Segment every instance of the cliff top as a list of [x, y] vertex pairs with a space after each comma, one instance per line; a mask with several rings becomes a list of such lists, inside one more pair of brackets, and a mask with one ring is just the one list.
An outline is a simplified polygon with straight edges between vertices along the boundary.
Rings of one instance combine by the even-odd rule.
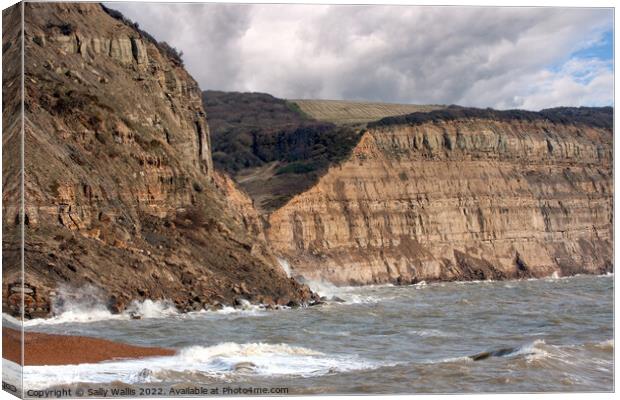
[[403, 115], [418, 112], [427, 112], [444, 108], [446, 106], [440, 105], [425, 105], [388, 103], [357, 101], [335, 100], [305, 100], [288, 100], [298, 106], [301, 111], [307, 115], [319, 121], [329, 122], [340, 125], [347, 124], [363, 124], [383, 118], [393, 116]]
[[369, 128], [397, 125], [417, 125], [430, 122], [450, 121], [462, 119], [484, 119], [500, 121], [546, 121], [557, 124], [576, 125], [583, 125], [611, 130], [613, 126], [613, 107], [561, 107], [545, 109], [537, 112], [522, 110], [503, 110], [472, 108], [452, 105], [444, 109], [427, 112], [415, 112], [407, 115], [387, 117], [368, 124]]

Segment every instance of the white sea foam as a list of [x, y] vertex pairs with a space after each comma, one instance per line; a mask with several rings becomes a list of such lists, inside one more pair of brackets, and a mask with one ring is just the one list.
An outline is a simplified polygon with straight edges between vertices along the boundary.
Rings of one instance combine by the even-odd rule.
[[517, 350], [509, 354], [509, 356], [525, 356], [526, 360], [529, 362], [548, 357], [550, 353], [544, 349], [545, 343], [544, 339], [537, 339], [537, 340], [519, 347]]
[[[81, 304], [77, 303], [64, 303], [63, 307], [56, 311], [52, 311], [54, 315], [49, 318], [38, 318], [24, 321], [23, 326], [28, 327], [43, 325], [51, 325], [75, 323], [89, 323], [108, 320], [128, 320], [132, 318], [132, 315], [138, 315], [142, 318], [163, 318], [179, 314], [172, 302], [164, 300], [162, 301], [155, 301], [148, 299], [142, 302], [135, 301], [131, 303], [123, 313], [118, 314], [114, 314], [107, 309], [103, 304], [99, 303]], [[15, 324], [22, 324], [19, 320], [7, 314], [3, 314], [3, 319]]]
[[[117, 314], [112, 314], [109, 310], [96, 308], [90, 309], [82, 309], [70, 310], [48, 318], [39, 318], [23, 321], [23, 327], [30, 327], [42, 325], [53, 325], [69, 323], [87, 323], [108, 320], [130, 319], [129, 315]], [[8, 314], [2, 314], [3, 320], [16, 325], [22, 325], [22, 321], [19, 320]]]
[[608, 339], [610, 340], [603, 341], [595, 344], [595, 348], [596, 347], [603, 349], [609, 349], [613, 350], [614, 348], [614, 339]]
[[[312, 291], [318, 294], [323, 297], [327, 297], [329, 299], [336, 297], [343, 298], [343, 292], [347, 289], [344, 287], [340, 287], [336, 286], [330, 282], [326, 281], [308, 279], [300, 276], [300, 281], [308, 285]], [[292, 273], [291, 267], [289, 263], [286, 259], [281, 258], [277, 258], [278, 262], [289, 278]]]
[[292, 272], [291, 269], [289, 262], [285, 259], [278, 257], [277, 256], [277, 260], [284, 272], [286, 273], [287, 277], [291, 277]]
[[454, 357], [442, 359], [438, 361], [433, 361], [429, 362], [430, 364], [445, 363], [469, 363], [474, 362], [472, 358], [468, 356], [462, 356], [458, 357]]
[[[244, 316], [255, 316], [268, 315], [266, 306], [261, 304], [252, 304], [248, 302], [238, 307], [225, 306], [218, 310], [210, 310], [198, 313], [199, 314], [205, 314], [211, 316], [241, 315]], [[282, 309], [286, 309], [291, 308], [284, 306], [278, 306]], [[188, 316], [197, 313], [189, 313]]]
[[416, 336], [425, 337], [450, 337], [455, 335], [453, 334], [436, 329], [413, 329], [415, 330], [411, 330], [407, 331], [408, 333]]
[[133, 301], [123, 314], [129, 314], [134, 313], [144, 318], [160, 318], [178, 314], [178, 311], [173, 303], [169, 300], [155, 301], [148, 299], [141, 302], [137, 301]]
[[490, 279], [486, 279], [482, 280], [470, 280], [454, 281], [450, 282], [450, 283], [458, 285], [466, 285], [475, 284], [490, 283], [495, 282], [494, 280]]
[[[267, 308], [263, 305], [249, 304], [238, 307], [225, 306], [218, 310], [204, 310], [180, 313], [170, 301], [153, 301], [148, 299], [142, 302], [133, 301], [123, 313], [115, 314], [102, 307], [71, 309], [49, 318], [38, 318], [24, 321], [24, 327], [32, 327], [44, 325], [74, 324], [91, 323], [110, 320], [125, 321], [130, 320], [135, 316], [140, 316], [140, 319], [177, 318], [181, 320], [188, 319], [212, 318], [225, 317], [230, 315], [249, 316], [264, 316], [269, 315]], [[2, 314], [3, 320], [14, 325], [21, 325], [21, 321], [9, 314]], [[282, 309], [289, 309], [285, 306], [278, 306]]]
[[321, 296], [332, 297], [341, 295], [342, 289], [336, 286], [329, 282], [324, 281], [308, 280], [304, 280], [304, 284], [305, 282], [311, 289], [311, 290], [317, 293]]
[[[549, 353], [543, 348], [545, 345], [545, 341], [539, 339], [515, 348], [513, 351], [509, 351], [500, 356], [495, 357], [513, 358], [518, 357], [524, 357], [528, 363], [529, 362], [543, 358], [548, 357]], [[467, 356], [461, 356], [445, 358], [433, 361], [427, 361], [431, 364], [444, 363], [465, 362], [469, 363], [474, 361], [472, 354]], [[488, 352], [492, 353], [493, 349]]]
[[[170, 377], [173, 371], [181, 380], [184, 374], [195, 374], [223, 378], [239, 375], [250, 374], [262, 376], [286, 375], [308, 377], [353, 370], [376, 368], [385, 364], [363, 360], [358, 357], [349, 355], [336, 355], [330, 356], [311, 349], [283, 344], [252, 343], [242, 344], [229, 342], [211, 346], [194, 346], [181, 349], [175, 356], [114, 361], [90, 364], [55, 366], [28, 366], [24, 368], [24, 379], [28, 388], [36, 389], [55, 385], [81, 382], [102, 383], [117, 381], [133, 384], [147, 382], [159, 382]], [[240, 363], [251, 363], [249, 368], [236, 371], [234, 367]]]
[[17, 394], [21, 394], [22, 370], [22, 366], [9, 360], [2, 358], [2, 382], [15, 386], [17, 390]]
[[[223, 315], [234, 314], [256, 315], [266, 310], [264, 305], [252, 305], [246, 300], [242, 300], [242, 304], [237, 308], [227, 306], [217, 311], [208, 311], [204, 310], [187, 313], [180, 313], [172, 302], [168, 300], [155, 300], [147, 299], [143, 301], [132, 301], [122, 313], [115, 314], [111, 312], [105, 304], [105, 295], [97, 288], [89, 286], [79, 288], [59, 287], [52, 301], [51, 318], [38, 318], [24, 321], [23, 326], [28, 327], [43, 325], [74, 324], [89, 323], [112, 320], [129, 320], [135, 317], [142, 319], [164, 318], [173, 317], [181, 319], [187, 318], [191, 319], [198, 318], [208, 315]], [[7, 314], [3, 314], [3, 319], [9, 323], [21, 326], [21, 321]]]
[[[316, 280], [299, 277], [300, 281], [308, 285], [312, 291], [329, 300], [339, 298], [350, 304], [355, 304], [376, 303], [382, 299], [374, 296], [359, 293], [360, 290], [366, 291], [381, 287], [392, 287], [392, 284], [374, 285], [367, 285], [360, 289], [360, 287], [348, 286], [337, 286], [330, 282], [321, 280]], [[289, 277], [292, 275], [292, 270], [291, 266], [287, 260], [282, 258], [278, 258], [279, 264]]]
[[102, 307], [103, 308], [83, 308], [73, 309], [65, 311], [46, 319], [40, 319], [40, 318], [24, 321], [24, 326], [52, 325], [70, 323], [87, 323], [106, 320], [119, 319], [129, 319], [129, 316], [125, 316], [121, 314], [116, 315], [111, 313], [110, 311]]
[[423, 280], [413, 285], [410, 286], [412, 286], [416, 289], [423, 289], [429, 286], [427, 282]]
[[[88, 306], [82, 306], [68, 307], [49, 318], [38, 318], [24, 321], [24, 327], [33, 327], [43, 325], [76, 324], [89, 323], [112, 320], [123, 321], [131, 320], [138, 315], [141, 319], [176, 318], [181, 320], [185, 319], [216, 318], [232, 315], [247, 316], [265, 316], [269, 314], [265, 305], [259, 304], [252, 304], [247, 301], [237, 307], [225, 306], [218, 310], [204, 310], [181, 313], [177, 310], [173, 303], [167, 300], [155, 301], [148, 299], [142, 302], [136, 301], [132, 302], [123, 313], [114, 314], [101, 304], [92, 304]], [[8, 314], [2, 314], [3, 321], [15, 325], [21, 325], [21, 321]], [[290, 309], [286, 306], [277, 306], [281, 309]]]
[[322, 296], [326, 297], [328, 301], [339, 299], [343, 300], [345, 304], [374, 304], [383, 301], [395, 298], [398, 294], [391, 292], [381, 291], [380, 289], [395, 287], [393, 284], [370, 285], [360, 286], [336, 286], [329, 282], [309, 280], [303, 281], [315, 292]]
[[346, 303], [353, 304], [375, 304], [381, 301], [386, 299], [385, 297], [373, 296], [374, 295], [352, 294], [342, 293], [341, 296]]

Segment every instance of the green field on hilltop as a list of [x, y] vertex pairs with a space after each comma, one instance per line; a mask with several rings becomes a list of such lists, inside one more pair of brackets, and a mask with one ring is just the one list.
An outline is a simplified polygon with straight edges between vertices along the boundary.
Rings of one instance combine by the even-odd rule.
[[385, 117], [403, 115], [418, 112], [427, 112], [443, 108], [446, 106], [437, 105], [392, 104], [388, 103], [366, 102], [335, 100], [288, 100], [292, 103], [297, 104], [303, 113], [319, 121], [330, 122], [336, 124], [363, 124], [381, 119]]

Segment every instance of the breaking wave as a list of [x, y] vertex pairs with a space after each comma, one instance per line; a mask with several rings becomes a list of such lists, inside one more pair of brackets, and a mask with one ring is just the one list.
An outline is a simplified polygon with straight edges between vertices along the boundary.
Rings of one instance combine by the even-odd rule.
[[329, 282], [305, 279], [303, 279], [303, 283], [306, 283], [311, 289], [313, 291], [319, 294], [320, 296], [331, 297], [339, 295], [342, 290], [342, 288], [336, 286]]
[[311, 349], [283, 344], [252, 343], [242, 344], [229, 342], [210, 346], [194, 346], [183, 348], [175, 356], [113, 361], [91, 364], [52, 366], [28, 366], [24, 368], [24, 381], [29, 388], [48, 387], [54, 385], [82, 382], [97, 383], [107, 383], [117, 381], [133, 384], [176, 380], [180, 382], [185, 381], [195, 381], [200, 378], [223, 379], [234, 377], [236, 381], [242, 380], [244, 375], [261, 376], [288, 376], [309, 377], [355, 370], [379, 368], [385, 364], [363, 360], [356, 356], [346, 355], [328, 355]]
[[488, 359], [495, 358], [524, 358], [528, 361], [547, 356], [548, 352], [543, 347], [545, 344], [544, 340], [535, 340], [535, 341], [516, 347], [511, 347], [497, 348], [474, 354], [444, 358], [443, 359], [428, 361], [429, 364], [456, 363], [460, 363], [481, 362]]
[[595, 347], [605, 350], [611, 350], [613, 353], [614, 347], [614, 339], [611, 339], [604, 341], [594, 344], [594, 348]]
[[538, 339], [520, 346], [499, 348], [494, 349], [466, 356], [452, 357], [430, 362], [432, 363], [459, 362], [481, 361], [493, 358], [522, 359], [529, 363], [547, 359], [559, 361], [568, 364], [574, 364], [581, 356], [581, 352], [590, 350], [594, 348], [604, 351], [613, 352], [614, 348], [614, 340], [612, 339], [596, 343], [588, 343], [569, 345], [555, 345], [547, 344], [543, 339]]
[[[147, 299], [141, 302], [135, 301], [131, 303], [123, 313], [118, 314], [114, 314], [102, 304], [75, 304], [67, 305], [60, 310], [53, 311], [54, 315], [49, 318], [38, 318], [24, 321], [22, 326], [29, 327], [44, 325], [51, 325], [75, 323], [89, 323], [108, 320], [128, 320], [138, 316], [141, 318], [163, 318], [179, 314], [173, 303], [168, 301], [155, 301]], [[21, 325], [21, 321], [7, 314], [3, 314], [3, 319], [14, 324]]]
[[[64, 288], [58, 292], [52, 303], [52, 316], [48, 318], [37, 318], [24, 321], [23, 327], [33, 327], [43, 325], [76, 324], [90, 323], [111, 320], [150, 319], [173, 317], [181, 319], [192, 319], [213, 316], [224, 316], [232, 314], [247, 315], [260, 315], [265, 313], [266, 309], [264, 305], [255, 305], [245, 301], [238, 307], [225, 306], [219, 310], [210, 311], [205, 310], [183, 313], [179, 312], [172, 301], [166, 300], [155, 300], [147, 299], [143, 301], [132, 301], [122, 313], [112, 313], [102, 300], [105, 296], [96, 289], [89, 287], [71, 290]], [[20, 320], [7, 314], [2, 314], [3, 320], [14, 325], [22, 325]]]
[[[190, 320], [204, 318], [217, 318], [231, 316], [268, 316], [268, 309], [263, 305], [250, 304], [237, 307], [225, 306], [218, 310], [205, 310], [182, 313], [178, 311], [172, 302], [164, 300], [160, 301], [147, 300], [141, 302], [135, 301], [130, 304], [125, 311], [119, 314], [112, 313], [104, 305], [97, 305], [90, 307], [80, 307], [69, 309], [47, 318], [38, 318], [24, 321], [23, 326], [28, 327], [65, 324], [83, 324], [111, 320], [125, 321], [138, 318], [142, 319], [173, 318]], [[7, 314], [2, 314], [3, 320], [14, 325], [21, 325], [21, 321], [14, 317]], [[279, 306], [280, 309], [289, 309], [285, 306]]]

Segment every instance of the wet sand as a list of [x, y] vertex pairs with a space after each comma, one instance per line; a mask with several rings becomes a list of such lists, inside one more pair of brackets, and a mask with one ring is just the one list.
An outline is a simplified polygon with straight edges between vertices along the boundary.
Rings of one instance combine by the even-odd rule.
[[[60, 335], [31, 332], [25, 332], [25, 354], [24, 361], [25, 365], [56, 365], [90, 363], [94, 363], [116, 359], [131, 358], [139, 358], [157, 356], [167, 356], [175, 354], [175, 350], [163, 348], [135, 346], [91, 337]], [[21, 332], [8, 328], [3, 328], [2, 332], [3, 358], [21, 364]]]

